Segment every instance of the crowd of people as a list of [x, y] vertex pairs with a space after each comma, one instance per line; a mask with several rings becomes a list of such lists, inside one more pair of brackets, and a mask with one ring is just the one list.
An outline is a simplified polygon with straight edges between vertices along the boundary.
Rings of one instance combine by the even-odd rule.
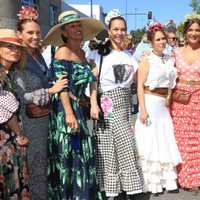
[[[19, 199], [24, 200], [74, 200], [100, 200], [105, 198], [113, 199], [123, 192], [128, 199], [135, 199], [135, 195], [143, 192], [160, 193], [164, 190], [171, 191], [180, 187], [197, 195], [200, 189], [200, 16], [195, 13], [190, 14], [185, 17], [182, 23], [184, 43], [179, 46], [177, 34], [166, 30], [162, 24], [152, 20], [138, 48], [133, 51], [132, 38], [127, 33], [127, 25], [125, 20], [116, 9], [108, 13], [106, 20], [108, 38], [100, 44], [93, 45], [88, 54], [82, 48], [84, 42], [94, 40], [95, 36], [105, 29], [104, 23], [92, 18], [81, 18], [76, 11], [65, 11], [59, 15], [58, 22], [47, 34], [42, 42], [55, 50], [48, 58], [48, 65], [40, 50], [41, 32], [37, 12], [33, 7], [24, 6], [18, 14], [19, 19], [16, 26], [16, 30], [6, 29], [0, 29], [0, 199], [9, 200]], [[94, 135], [89, 131], [81, 102], [83, 101], [88, 86], [90, 95], [90, 117], [94, 120], [93, 127]], [[139, 110], [135, 124], [132, 115], [132, 95], [131, 88], [133, 84], [137, 84], [137, 93], [139, 105]], [[179, 91], [178, 96], [173, 95]]]

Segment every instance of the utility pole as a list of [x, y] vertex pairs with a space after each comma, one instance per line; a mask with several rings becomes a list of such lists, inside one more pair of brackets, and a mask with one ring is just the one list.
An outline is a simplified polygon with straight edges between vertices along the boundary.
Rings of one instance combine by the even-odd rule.
[[90, 0], [90, 17], [93, 18], [93, 0]]

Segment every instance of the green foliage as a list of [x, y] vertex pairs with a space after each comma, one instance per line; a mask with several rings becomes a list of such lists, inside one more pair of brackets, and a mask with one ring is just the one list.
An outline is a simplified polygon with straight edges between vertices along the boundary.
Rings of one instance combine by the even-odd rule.
[[200, 13], [200, 0], [191, 0], [191, 1], [189, 5], [189, 6], [193, 8], [193, 12], [195, 12]]
[[141, 29], [137, 29], [135, 32], [135, 30], [131, 30], [130, 33], [133, 37], [134, 44], [137, 45], [141, 40], [143, 35], [147, 32], [146, 27], [145, 27]]

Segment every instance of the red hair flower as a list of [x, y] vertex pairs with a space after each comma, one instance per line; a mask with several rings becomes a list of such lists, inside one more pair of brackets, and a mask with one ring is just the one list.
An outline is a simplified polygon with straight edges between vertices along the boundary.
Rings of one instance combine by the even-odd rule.
[[164, 27], [161, 23], [153, 21], [151, 21], [149, 25], [149, 27], [148, 31], [151, 32], [156, 31], [163, 28]]

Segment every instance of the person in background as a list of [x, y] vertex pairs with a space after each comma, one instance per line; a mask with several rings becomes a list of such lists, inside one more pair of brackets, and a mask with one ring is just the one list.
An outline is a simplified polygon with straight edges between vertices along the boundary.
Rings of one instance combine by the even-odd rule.
[[17, 199], [25, 200], [30, 199], [29, 193], [28, 180], [28, 171], [26, 155], [26, 146], [28, 146], [28, 139], [25, 135], [19, 121], [17, 112], [19, 104], [17, 100], [14, 95], [14, 84], [9, 72], [14, 68], [23, 69], [26, 59], [25, 53], [26, 49], [21, 43], [16, 34], [14, 30], [8, 29], [0, 29], [0, 172], [1, 176], [0, 181], [0, 199], [4, 200]]
[[176, 181], [177, 177], [175, 168], [182, 161], [175, 139], [173, 125], [169, 110], [166, 104], [168, 93], [168, 91], [175, 87], [176, 83], [177, 73], [174, 63], [170, 56], [163, 53], [167, 43], [167, 37], [163, 29], [163, 25], [158, 22], [152, 21], [149, 25], [148, 34], [147, 36], [153, 49], [149, 54], [143, 55], [139, 64], [138, 73], [138, 97], [140, 110], [135, 125], [136, 143], [137, 145], [145, 182], [143, 188], [143, 192], [162, 193], [164, 188], [169, 191], [170, 190], [177, 190], [177, 185]]
[[90, 97], [91, 107], [90, 113], [92, 118], [98, 119], [99, 109], [96, 98], [96, 79], [88, 63], [83, 50], [81, 46], [82, 42], [91, 39], [104, 29], [104, 24], [94, 18], [82, 18], [74, 11], [65, 11], [59, 15], [58, 22], [48, 33], [44, 40], [45, 43], [59, 47], [50, 66], [50, 80], [55, 81], [58, 79], [60, 74], [67, 73], [68, 74], [69, 86], [61, 91], [58, 95], [52, 95], [51, 99], [53, 106], [51, 114], [49, 135], [48, 140], [48, 170], [49, 192], [49, 199], [53, 200], [58, 199], [68, 200], [69, 199], [78, 199], [93, 200], [102, 199], [100, 191], [97, 184], [96, 171], [94, 160], [94, 153], [92, 139], [87, 126], [82, 107], [80, 103], [84, 95], [86, 87], [90, 82], [91, 86], [91, 93]]
[[148, 40], [147, 38], [147, 34], [145, 33], [142, 37], [142, 38], [141, 42], [137, 45], [136, 49], [133, 55], [136, 61], [139, 62], [141, 57], [142, 57], [143, 53], [146, 52], [150, 52], [151, 50], [151, 45], [150, 45]]
[[177, 48], [174, 50], [175, 64], [178, 71], [178, 82], [176, 88], [186, 91], [193, 92], [193, 93], [188, 104], [184, 104], [177, 102], [173, 102], [171, 108], [171, 112], [173, 120], [176, 140], [182, 157], [183, 162], [178, 167], [178, 182], [181, 187], [187, 189], [195, 194], [199, 194], [200, 182], [200, 15], [195, 13], [191, 13], [184, 18], [183, 25], [183, 34], [185, 41], [184, 47]]
[[165, 49], [164, 52], [164, 53], [168, 55], [172, 55], [173, 49], [178, 46], [178, 38], [175, 32], [171, 31], [168, 31], [167, 34], [167, 38], [168, 44], [167, 44]]
[[[103, 113], [103, 119], [97, 122], [96, 129], [97, 133], [96, 150], [97, 175], [101, 190], [105, 192], [107, 198], [112, 199], [117, 196], [123, 191], [131, 198], [134, 198], [134, 194], [142, 192], [143, 176], [142, 178], [141, 169], [139, 165], [132, 125], [133, 123], [130, 110], [130, 98], [131, 94], [130, 89], [134, 79], [134, 75], [137, 69], [137, 64], [130, 52], [122, 48], [122, 43], [126, 36], [127, 28], [126, 21], [120, 15], [118, 10], [113, 10], [107, 15], [106, 20], [108, 27], [109, 39], [104, 46], [92, 53], [90, 57], [90, 63], [94, 66], [98, 66], [98, 73], [100, 73], [99, 82], [99, 90], [101, 93], [101, 109]], [[102, 67], [101, 64], [101, 57], [102, 59]]]
[[49, 101], [50, 95], [60, 91], [67, 85], [66, 74], [65, 77], [61, 76], [59, 80], [51, 87], [48, 81], [47, 74], [48, 70], [44, 60], [39, 50], [39, 47], [41, 39], [41, 32], [39, 24], [37, 23], [38, 15], [37, 11], [33, 8], [27, 6], [22, 8], [19, 14], [18, 13], [19, 20], [17, 24], [17, 34], [19, 38], [22, 42], [27, 48], [27, 60], [26, 65], [24, 70], [19, 70], [17, 69], [13, 70], [12, 75], [16, 83], [15, 88], [16, 95], [19, 100], [20, 104], [20, 108], [19, 112], [22, 120], [23, 126], [26, 131], [25, 133], [29, 140], [30, 144], [27, 150], [27, 156], [29, 168], [30, 176], [30, 193], [31, 199], [43, 200], [47, 200], [47, 139], [49, 127], [49, 115], [43, 116], [44, 117], [31, 118], [27, 115], [26, 111], [26, 107], [30, 104], [38, 105], [42, 106], [47, 105]]

